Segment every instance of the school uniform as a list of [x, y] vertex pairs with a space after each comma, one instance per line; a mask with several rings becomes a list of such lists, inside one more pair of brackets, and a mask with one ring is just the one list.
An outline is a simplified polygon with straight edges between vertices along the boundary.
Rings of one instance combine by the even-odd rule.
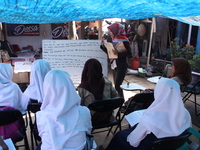
[[77, 93], [68, 73], [64, 71], [58, 70], [53, 70], [46, 74], [44, 81], [43, 89], [44, 93], [43, 102], [41, 106], [41, 110], [36, 113], [38, 132], [39, 130], [39, 135], [42, 139], [41, 150], [49, 150], [47, 149], [56, 150], [81, 150], [85, 147], [86, 141], [86, 134], [90, 134], [92, 129], [91, 122], [91, 117], [89, 109], [83, 106], [80, 106], [81, 99]]

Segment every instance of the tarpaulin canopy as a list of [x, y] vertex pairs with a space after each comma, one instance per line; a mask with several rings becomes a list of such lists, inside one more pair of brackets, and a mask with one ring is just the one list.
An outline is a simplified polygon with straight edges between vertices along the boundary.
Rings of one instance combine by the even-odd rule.
[[159, 16], [163, 16], [168, 17], [168, 16], [175, 17], [181, 17], [196, 16], [200, 15], [200, 0], [0, 0], [0, 15], [1, 13], [0, 21], [5, 23], [26, 24], [39, 23], [37, 24], [50, 23], [58, 23], [72, 21], [92, 21], [99, 20], [107, 18], [119, 18], [135, 20], [140, 19], [150, 18]]
[[200, 16], [194, 16], [190, 17], [169, 17], [169, 18], [177, 20], [182, 22], [196, 26], [200, 26]]

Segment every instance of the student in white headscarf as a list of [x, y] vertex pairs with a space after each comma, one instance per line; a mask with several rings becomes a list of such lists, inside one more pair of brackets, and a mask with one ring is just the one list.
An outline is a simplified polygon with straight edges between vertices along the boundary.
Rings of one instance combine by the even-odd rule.
[[90, 112], [88, 108], [84, 106], [80, 106], [81, 99], [77, 93], [76, 90], [68, 73], [64, 71], [58, 70], [52, 70], [45, 76], [43, 88], [44, 92], [43, 102], [41, 106], [41, 110], [36, 113], [38, 132], [39, 130], [39, 135], [42, 139], [41, 150], [81, 150], [85, 147], [86, 141], [86, 134], [90, 134], [92, 129], [91, 122], [91, 117]]
[[177, 136], [184, 132], [187, 128], [191, 127], [191, 117], [189, 113], [185, 108], [182, 99], [180, 89], [180, 85], [174, 80], [167, 78], [161, 78], [158, 82], [155, 88], [154, 94], [155, 100], [144, 113], [141, 118], [139, 123], [135, 126], [129, 129], [123, 130], [117, 133], [111, 141], [106, 150], [119, 150], [123, 149], [130, 150], [144, 150], [150, 143], [154, 141], [158, 138], [162, 138], [166, 137]]
[[21, 111], [25, 111], [27, 109], [28, 101], [28, 97], [25, 96], [22, 92], [18, 85], [16, 83], [12, 82], [13, 72], [11, 64], [1, 63], [0, 64], [0, 106], [8, 106], [12, 107]]
[[31, 67], [30, 82], [30, 84], [24, 92], [24, 94], [30, 98], [32, 100], [30, 101], [35, 101], [41, 103], [42, 103], [43, 95], [43, 83], [45, 75], [51, 70], [51, 68], [48, 62], [42, 59], [41, 59], [34, 61]]

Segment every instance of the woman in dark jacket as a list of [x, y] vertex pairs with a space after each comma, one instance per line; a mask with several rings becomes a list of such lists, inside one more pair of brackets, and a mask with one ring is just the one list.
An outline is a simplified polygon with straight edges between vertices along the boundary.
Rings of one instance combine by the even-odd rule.
[[[112, 43], [115, 48], [117, 47], [115, 46], [121, 42], [123, 42], [125, 49], [124, 51], [120, 51], [120, 52], [115, 49], [118, 56], [118, 57], [115, 61], [114, 59], [110, 60], [111, 63], [115, 63], [113, 62], [116, 61], [116, 67], [114, 70], [114, 77], [115, 87], [118, 92], [120, 96], [123, 96], [122, 90], [121, 90], [120, 86], [122, 83], [126, 74], [127, 68], [128, 66], [126, 57], [127, 58], [132, 56], [131, 53], [130, 43], [128, 39], [125, 35], [125, 33], [124, 26], [118, 23], [114, 23], [109, 26], [108, 27], [109, 32], [111, 37], [112, 37]], [[101, 48], [102, 50], [108, 54], [107, 49], [104, 44], [104, 42], [102, 39]]]

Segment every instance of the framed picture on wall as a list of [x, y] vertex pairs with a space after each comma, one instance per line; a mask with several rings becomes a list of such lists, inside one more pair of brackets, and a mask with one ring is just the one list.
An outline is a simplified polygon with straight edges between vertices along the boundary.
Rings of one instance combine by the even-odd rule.
[[39, 24], [6, 24], [7, 34], [7, 36], [38, 36], [40, 35], [39, 28]]

